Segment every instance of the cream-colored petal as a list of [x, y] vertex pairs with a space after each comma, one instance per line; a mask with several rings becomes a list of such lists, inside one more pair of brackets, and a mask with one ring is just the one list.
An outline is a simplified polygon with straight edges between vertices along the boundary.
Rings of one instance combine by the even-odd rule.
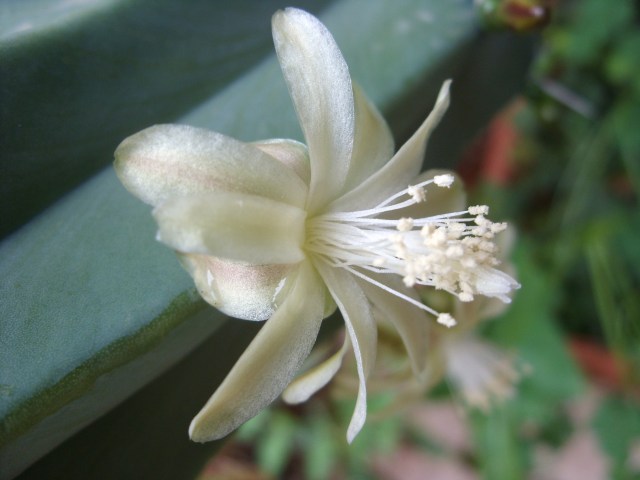
[[311, 165], [310, 194], [306, 209], [312, 214], [338, 195], [344, 185], [352, 153], [354, 136], [354, 105], [352, 85], [347, 65], [338, 47], [330, 33], [320, 21], [308, 13], [294, 8], [288, 8], [276, 13], [272, 20], [273, 35], [276, 52], [308, 146]]
[[355, 132], [353, 152], [346, 181], [342, 193], [347, 192], [356, 187], [373, 174], [389, 161], [394, 153], [394, 139], [386, 122], [377, 109], [369, 100], [359, 86], [354, 83], [355, 117]]
[[[404, 300], [376, 286], [359, 279], [358, 283], [370, 301], [380, 312], [397, 330], [402, 339], [410, 359], [413, 371], [419, 377], [424, 376], [427, 361], [428, 345], [428, 333], [431, 322], [424, 311]], [[414, 289], [407, 288], [403, 283], [400, 277], [389, 275], [367, 273], [373, 279], [388, 286], [392, 289], [418, 301], [421, 299]]]
[[419, 173], [422, 165], [428, 139], [431, 133], [441, 119], [449, 105], [449, 89], [450, 81], [446, 81], [440, 91], [434, 108], [425, 121], [409, 140], [404, 144], [388, 163], [360, 185], [331, 204], [331, 211], [350, 211], [370, 208], [376, 205], [393, 194], [407, 187]]
[[340, 350], [323, 362], [303, 374], [294, 380], [285, 390], [282, 397], [284, 401], [290, 404], [298, 404], [306, 401], [315, 393], [326, 385], [335, 375], [341, 367], [343, 358], [350, 344], [348, 335], [346, 336], [343, 345]]
[[254, 265], [225, 260], [211, 256], [196, 254], [182, 254], [177, 252], [182, 264], [191, 275], [198, 290], [203, 299], [224, 313], [233, 317], [254, 321], [264, 321], [271, 317], [277, 308], [280, 300], [280, 293], [286, 278], [295, 269], [295, 265]]
[[153, 214], [159, 224], [158, 239], [162, 242], [183, 253], [199, 253], [236, 261], [257, 264], [291, 264], [301, 261], [304, 257], [302, 246], [304, 241], [306, 212], [296, 207], [258, 196], [226, 192], [218, 192], [189, 197], [180, 197], [168, 200], [154, 209]]
[[319, 261], [317, 267], [320, 273], [343, 316], [348, 334], [352, 345], [356, 361], [359, 380], [359, 386], [355, 409], [347, 431], [347, 439], [350, 444], [365, 424], [367, 411], [366, 396], [366, 381], [375, 363], [377, 335], [377, 328], [371, 310], [370, 305], [364, 293], [351, 275], [342, 269], [332, 267]]
[[156, 206], [171, 197], [192, 195], [220, 190], [254, 194], [297, 206], [303, 206], [308, 192], [307, 186], [292, 169], [255, 147], [215, 132], [183, 125], [156, 125], [130, 136], [119, 145], [115, 153], [115, 169], [118, 176], [127, 189], [146, 203]]
[[275, 158], [291, 169], [308, 185], [310, 181], [311, 170], [307, 146], [294, 140], [282, 139], [271, 139], [250, 143], [253, 145], [274, 158]]
[[309, 262], [303, 262], [292, 281], [295, 282], [289, 294], [281, 306], [265, 324], [216, 391], [203, 408], [192, 421], [189, 430], [190, 439], [199, 442], [205, 442], [223, 437], [251, 418], [277, 398], [299, 369], [313, 346], [321, 324], [324, 305], [324, 288], [317, 274]]

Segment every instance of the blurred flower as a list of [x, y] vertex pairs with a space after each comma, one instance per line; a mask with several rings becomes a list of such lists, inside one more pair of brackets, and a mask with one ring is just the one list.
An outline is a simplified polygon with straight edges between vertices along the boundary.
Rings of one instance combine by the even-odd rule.
[[508, 293], [519, 285], [510, 277], [496, 269], [494, 235], [505, 227], [485, 219], [486, 207], [479, 206], [431, 216], [421, 214], [430, 208], [432, 191], [455, 191], [453, 174], [445, 173], [418, 176], [429, 135], [449, 105], [449, 81], [443, 85], [434, 109], [416, 133], [395, 155], [392, 135], [382, 117], [351, 79], [345, 62], [332, 36], [314, 16], [294, 8], [273, 15], [273, 34], [277, 54], [307, 143], [278, 139], [246, 144], [217, 133], [185, 126], [167, 125], [153, 126], [126, 139], [116, 150], [116, 170], [124, 185], [139, 198], [155, 207], [153, 213], [159, 226], [158, 239], [175, 249], [205, 300], [231, 316], [258, 321], [269, 319], [206, 405], [190, 424], [190, 436], [198, 442], [223, 437], [260, 411], [286, 388], [311, 350], [323, 319], [338, 306], [344, 319], [348, 335], [341, 350], [329, 360], [292, 384], [284, 397], [291, 402], [303, 401], [332, 378], [347, 351], [354, 351], [359, 381], [356, 407], [346, 435], [350, 442], [361, 429], [366, 417], [366, 382], [376, 358], [377, 331], [371, 308], [377, 309], [397, 327], [418, 373], [425, 364], [427, 312], [449, 327], [456, 323], [450, 313], [440, 313], [419, 301], [414, 285], [429, 285], [446, 291], [467, 302], [480, 294], [509, 302]]
[[508, 28], [516, 31], [523, 32], [538, 30], [550, 23], [552, 8], [556, 0], [475, 0], [476, 6], [483, 17], [486, 23], [495, 28]]

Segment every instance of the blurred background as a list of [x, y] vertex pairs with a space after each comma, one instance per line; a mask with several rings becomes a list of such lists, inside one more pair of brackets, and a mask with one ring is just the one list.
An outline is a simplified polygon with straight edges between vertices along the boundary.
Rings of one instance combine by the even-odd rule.
[[[247, 140], [271, 137], [301, 137], [269, 43], [270, 16], [283, 2], [158, 1], [138, 0], [60, 1], [34, 0], [2, 4], [0, 12], [2, 220], [0, 390], [0, 478], [75, 478], [320, 479], [559, 480], [640, 479], [640, 145], [640, 5], [632, 0], [372, 0], [299, 1], [294, 4], [318, 14], [335, 36], [356, 79], [386, 115], [399, 145], [421, 123], [443, 79], [453, 77], [453, 106], [429, 147], [424, 168], [455, 168], [467, 185], [469, 204], [489, 204], [492, 220], [510, 222], [503, 248], [504, 265], [523, 284], [506, 310], [478, 304], [468, 311], [470, 328], [434, 356], [434, 380], [419, 386], [407, 376], [405, 353], [393, 331], [381, 323], [377, 373], [370, 383], [368, 423], [350, 447], [344, 436], [355, 401], [355, 367], [347, 363], [334, 381], [305, 404], [293, 407], [277, 402], [225, 441], [200, 446], [186, 440], [186, 426], [260, 327], [227, 320], [203, 304], [171, 254], [153, 243], [154, 227], [147, 208], [134, 202], [113, 178], [111, 154], [121, 139], [151, 124], [171, 121], [208, 127]], [[318, 345], [328, 351], [340, 344], [340, 320], [333, 319]], [[427, 302], [445, 301], [430, 292], [422, 292]]]

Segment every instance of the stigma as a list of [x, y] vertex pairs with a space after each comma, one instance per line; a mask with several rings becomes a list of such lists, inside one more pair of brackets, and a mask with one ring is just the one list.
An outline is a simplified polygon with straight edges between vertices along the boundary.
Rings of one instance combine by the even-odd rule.
[[448, 312], [439, 312], [378, 280], [386, 275], [400, 276], [406, 287], [429, 286], [449, 292], [463, 302], [472, 302], [477, 294], [497, 298], [506, 303], [510, 302], [509, 293], [520, 286], [509, 275], [495, 268], [500, 263], [496, 256], [498, 249], [494, 241], [495, 235], [506, 229], [506, 223], [495, 223], [487, 219], [488, 207], [483, 205], [471, 206], [466, 210], [419, 218], [402, 216], [402, 211], [415, 205], [429, 201], [428, 188], [449, 188], [454, 182], [454, 175], [444, 174], [412, 186], [394, 194], [373, 208], [359, 211], [324, 213], [308, 220], [306, 249], [309, 254], [316, 255], [334, 267], [343, 268], [358, 277], [432, 314], [440, 324], [450, 327], [456, 326], [456, 321]]

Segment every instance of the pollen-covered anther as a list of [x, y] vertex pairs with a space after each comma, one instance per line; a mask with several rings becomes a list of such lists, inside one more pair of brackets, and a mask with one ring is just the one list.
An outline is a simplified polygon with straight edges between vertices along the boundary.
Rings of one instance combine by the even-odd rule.
[[457, 244], [455, 245], [449, 246], [446, 251], [445, 254], [448, 258], [461, 258], [464, 254], [464, 250], [461, 245]]
[[454, 179], [453, 175], [449, 174], [445, 174], [441, 175], [436, 175], [433, 179], [434, 184], [440, 187], [443, 187], [448, 188], [453, 184], [454, 180]]
[[414, 202], [419, 203], [424, 202], [426, 199], [426, 193], [424, 188], [423, 187], [415, 186], [408, 186], [407, 191], [408, 195], [411, 196]]
[[413, 229], [413, 227], [414, 223], [412, 218], [401, 218], [398, 222], [397, 229], [398, 231], [403, 232], [407, 232]]
[[462, 292], [458, 294], [458, 296], [459, 300], [463, 302], [471, 302], [474, 300], [474, 296], [471, 294], [466, 292]]
[[487, 215], [489, 212], [489, 207], [485, 205], [474, 205], [476, 206], [471, 206], [467, 209], [470, 215]]
[[503, 222], [499, 223], [492, 223], [490, 227], [492, 233], [498, 233], [503, 231], [507, 229], [507, 224]]
[[420, 233], [422, 237], [426, 238], [427, 237], [431, 236], [435, 230], [435, 226], [431, 224], [425, 224], [421, 229]]
[[450, 328], [458, 324], [457, 323], [456, 321], [450, 314], [446, 313], [440, 313], [437, 318], [437, 322], [442, 325], [447, 326], [445, 327]]
[[441, 248], [446, 244], [447, 240], [447, 234], [446, 230], [441, 227], [439, 227], [429, 235], [425, 238], [424, 243], [425, 246], [433, 248]]

